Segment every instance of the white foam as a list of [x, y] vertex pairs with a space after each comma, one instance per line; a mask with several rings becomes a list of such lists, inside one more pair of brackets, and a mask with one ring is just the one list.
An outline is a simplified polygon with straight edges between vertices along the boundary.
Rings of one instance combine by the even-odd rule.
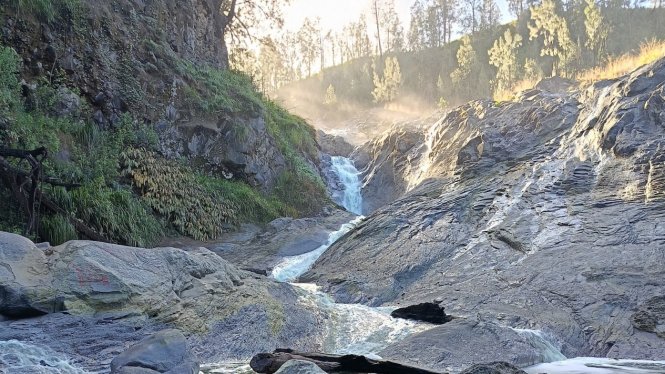
[[340, 200], [336, 202], [344, 207], [348, 211], [358, 215], [362, 215], [362, 201], [361, 190], [362, 184], [360, 178], [360, 173], [356, 168], [350, 159], [342, 157], [332, 157], [332, 163], [333, 169], [338, 176], [341, 183], [345, 186], [344, 192]]
[[0, 373], [62, 374], [88, 374], [82, 369], [75, 367], [65, 356], [55, 352], [48, 348], [14, 340], [8, 341], [0, 341]]

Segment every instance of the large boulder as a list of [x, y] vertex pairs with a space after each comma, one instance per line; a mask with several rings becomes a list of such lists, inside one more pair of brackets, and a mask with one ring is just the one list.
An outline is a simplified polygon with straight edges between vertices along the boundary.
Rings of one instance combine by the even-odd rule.
[[13, 234], [0, 232], [0, 314], [12, 317], [29, 317], [44, 314], [52, 311], [57, 308], [58, 300], [55, 294], [49, 286], [50, 273], [48, 268], [46, 255], [29, 240], [21, 236]]
[[528, 331], [520, 331], [500, 326], [496, 324], [457, 319], [444, 325], [411, 336], [383, 350], [379, 355], [386, 360], [398, 361], [410, 365], [419, 366], [436, 371], [446, 371], [459, 372], [475, 364], [498, 361], [504, 361], [522, 367], [559, 359], [566, 359], [563, 355], [551, 356], [557, 352], [547, 352], [549, 342], [543, 337]]
[[188, 344], [184, 335], [178, 330], [171, 329], [158, 332], [148, 337], [125, 351], [112, 360], [111, 365], [111, 374], [153, 374], [157, 373], [174, 374], [199, 374], [199, 365], [198, 360]]
[[[28, 240], [12, 234], [0, 232], [0, 285], [3, 297], [0, 301], [1, 312], [12, 317], [28, 317], [45, 313], [64, 312], [73, 316], [111, 323], [127, 323], [131, 328], [157, 324], [172, 326], [192, 334], [191, 339], [199, 357], [211, 361], [248, 359], [258, 352], [273, 350], [280, 346], [292, 346], [305, 350], [317, 349], [322, 339], [323, 327], [316, 322], [324, 317], [311, 300], [304, 300], [303, 290], [237, 268], [205, 248], [193, 248], [186, 251], [173, 248], [144, 249], [87, 241], [73, 241], [42, 251]], [[45, 333], [45, 324], [39, 318], [8, 325], [7, 337], [18, 339], [35, 331]], [[49, 332], [42, 344], [58, 344], [54, 332]], [[66, 348], [76, 353], [81, 350], [76, 341]], [[105, 344], [98, 337], [92, 345]]]
[[290, 360], [285, 363], [275, 374], [325, 374], [325, 372], [315, 364], [312, 362], [300, 360]]

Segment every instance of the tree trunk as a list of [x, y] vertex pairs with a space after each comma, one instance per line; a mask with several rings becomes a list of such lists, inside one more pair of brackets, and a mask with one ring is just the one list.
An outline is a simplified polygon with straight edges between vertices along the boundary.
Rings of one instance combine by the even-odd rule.
[[445, 374], [416, 367], [402, 364], [390, 361], [376, 360], [357, 355], [337, 355], [317, 353], [308, 353], [298, 352], [288, 349], [279, 349], [272, 353], [262, 353], [254, 356], [250, 363], [251, 368], [258, 373], [273, 374], [278, 371], [281, 366], [290, 360], [300, 360], [312, 362], [328, 373], [335, 373], [339, 372], [354, 373], [397, 374]]
[[379, 52], [379, 56], [382, 57], [383, 52], [382, 48], [380, 32], [380, 28], [379, 7], [379, 0], [374, 0], [374, 12], [377, 29], [377, 35]]

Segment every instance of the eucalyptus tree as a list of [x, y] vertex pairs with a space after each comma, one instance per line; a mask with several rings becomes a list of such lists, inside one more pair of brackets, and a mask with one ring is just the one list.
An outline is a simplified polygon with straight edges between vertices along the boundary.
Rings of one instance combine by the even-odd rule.
[[256, 34], [261, 30], [265, 30], [277, 27], [281, 28], [283, 24], [282, 6], [290, 3], [290, 0], [212, 0], [211, 3], [204, 3], [205, 5], [211, 4], [213, 8], [208, 11], [213, 14], [214, 26], [213, 35], [217, 40], [221, 40], [222, 55], [225, 56], [220, 62], [221, 68], [228, 68], [228, 54], [225, 42], [227, 38], [234, 44], [241, 44], [253, 39], [257, 39]]

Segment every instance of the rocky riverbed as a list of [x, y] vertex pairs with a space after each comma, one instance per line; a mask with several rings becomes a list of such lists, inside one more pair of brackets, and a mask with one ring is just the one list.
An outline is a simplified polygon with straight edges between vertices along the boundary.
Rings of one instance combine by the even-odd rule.
[[[502, 360], [532, 373], [551, 372], [663, 372], [663, 361], [617, 361], [613, 358], [654, 360], [665, 358], [665, 285], [663, 191], [665, 176], [665, 59], [617, 80], [599, 83], [582, 91], [555, 94], [538, 90], [527, 91], [515, 102], [476, 101], [441, 115], [441, 120], [427, 126], [397, 129], [354, 151], [355, 165], [363, 168], [361, 176], [352, 169], [337, 174], [337, 202], [348, 210], [372, 214], [365, 218], [337, 209], [310, 219], [279, 219], [262, 228], [250, 227], [207, 244], [183, 240], [175, 247], [144, 249], [87, 241], [73, 241], [57, 247], [39, 246], [20, 236], [2, 232], [0, 240], [0, 372], [91, 373], [197, 372], [199, 364], [207, 372], [244, 372], [252, 355], [285, 347], [303, 351], [368, 354], [437, 371], [460, 372], [475, 364]], [[442, 314], [436, 325], [390, 317], [393, 309], [427, 303]], [[152, 351], [161, 341], [176, 352], [168, 367], [145, 366], [145, 357], [163, 357]], [[521, 372], [509, 364], [493, 364], [494, 372]], [[353, 167], [346, 159], [330, 159], [330, 166]], [[313, 367], [294, 363], [294, 372], [314, 372]], [[293, 285], [279, 281], [311, 282]], [[489, 369], [477, 366], [471, 373]]]
[[[364, 171], [364, 201], [386, 199], [376, 194], [384, 190], [397, 200], [377, 210], [348, 235], [331, 247], [300, 280], [319, 284], [338, 301], [378, 306], [401, 306], [439, 299], [450, 314], [466, 318], [464, 332], [470, 341], [481, 341], [492, 331], [499, 341], [514, 342], [509, 328], [542, 330], [568, 356], [649, 359], [665, 358], [665, 342], [662, 337], [665, 260], [663, 197], [665, 130], [665, 60], [660, 60], [617, 80], [600, 82], [582, 91], [555, 94], [538, 90], [525, 91], [515, 102], [474, 101], [442, 115], [440, 120], [422, 132], [398, 129], [366, 146], [370, 159]], [[405, 340], [379, 354], [388, 358], [410, 357], [426, 367], [443, 370], [458, 348], [458, 337], [445, 326]], [[504, 356], [505, 360], [524, 364], [522, 351]], [[472, 348], [484, 350], [487, 345], [479, 343]], [[421, 342], [427, 342], [429, 349], [424, 353]]]

